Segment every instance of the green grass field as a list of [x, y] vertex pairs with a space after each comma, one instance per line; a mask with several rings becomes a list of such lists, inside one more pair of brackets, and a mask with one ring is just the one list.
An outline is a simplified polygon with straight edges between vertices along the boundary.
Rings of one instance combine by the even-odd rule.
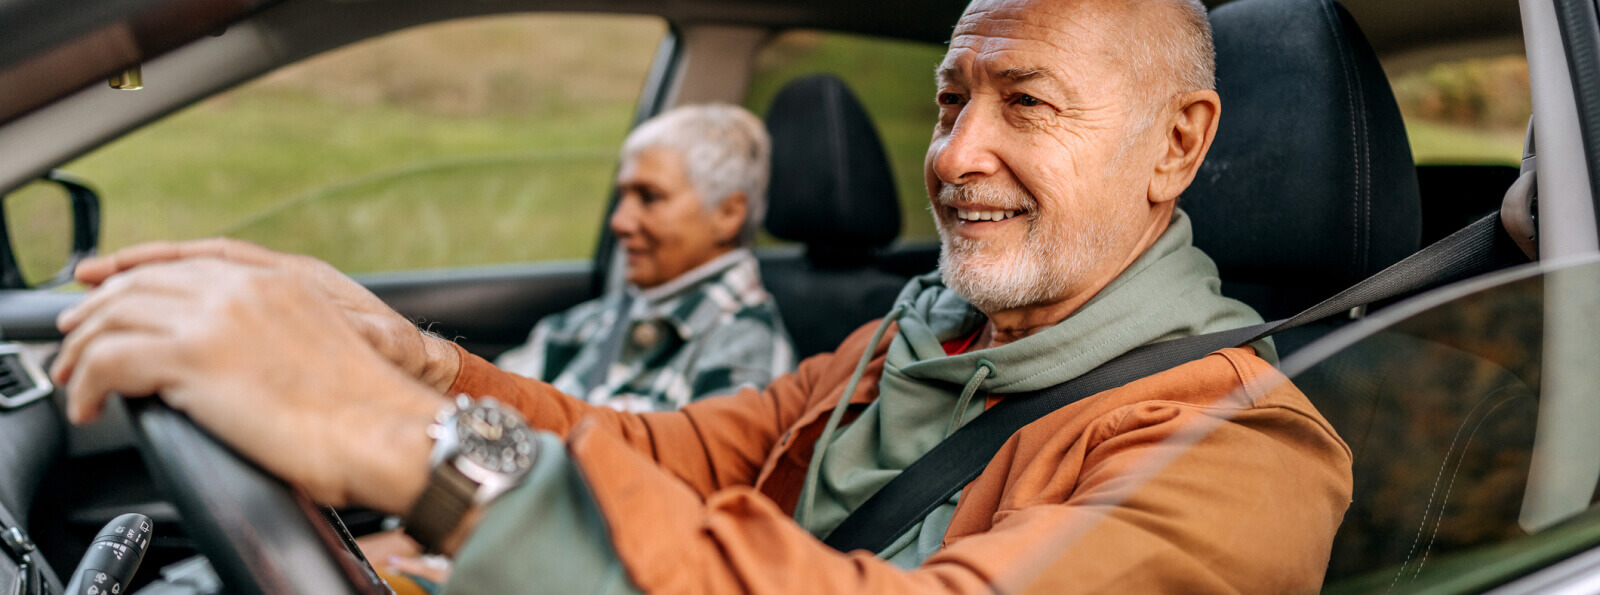
[[[103, 196], [104, 251], [144, 241], [228, 235], [320, 257], [351, 273], [588, 257], [593, 251], [615, 168], [615, 154], [632, 119], [637, 93], [664, 28], [659, 22], [634, 17], [516, 16], [474, 19], [406, 32], [308, 61], [192, 107], [86, 156], [64, 168], [89, 180]], [[934, 238], [920, 166], [935, 117], [932, 71], [942, 54], [942, 46], [798, 32], [781, 35], [759, 57], [746, 105], [761, 114], [781, 84], [804, 73], [833, 72], [844, 78], [864, 101], [886, 144], [903, 203], [903, 238]], [[1515, 162], [1521, 152], [1515, 132], [1485, 133], [1414, 119], [1408, 121], [1418, 162]]]
[[1426, 121], [1411, 117], [1405, 122], [1414, 158], [1420, 164], [1493, 164], [1516, 165], [1520, 163], [1522, 154], [1522, 133], [1516, 130], [1498, 131], [1487, 131]]

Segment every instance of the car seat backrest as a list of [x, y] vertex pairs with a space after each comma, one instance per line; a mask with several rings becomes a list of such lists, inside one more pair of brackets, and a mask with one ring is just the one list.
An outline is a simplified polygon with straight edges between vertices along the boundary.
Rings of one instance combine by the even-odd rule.
[[762, 276], [767, 289], [774, 295], [799, 357], [833, 350], [851, 330], [887, 312], [907, 278], [884, 269], [875, 252], [894, 241], [901, 228], [899, 199], [885, 150], [867, 112], [842, 80], [831, 75], [821, 74], [798, 78], [785, 85], [776, 96], [765, 119], [774, 144], [766, 228], [775, 237], [804, 244], [804, 258], [763, 257]]
[[1420, 212], [1417, 179], [1400, 111], [1374, 53], [1348, 12], [1331, 0], [1238, 0], [1211, 12], [1217, 55], [1217, 90], [1221, 98], [1221, 120], [1215, 141], [1196, 178], [1179, 203], [1193, 218], [1195, 242], [1217, 262], [1223, 282], [1222, 292], [1252, 305], [1268, 320], [1290, 316], [1419, 249]]
[[821, 74], [800, 77], [786, 84], [775, 97], [765, 119], [773, 142], [769, 206], [765, 222], [772, 236], [805, 244], [809, 251], [852, 256], [864, 255], [895, 240], [901, 228], [901, 214], [894, 180], [883, 144], [864, 108], [843, 81], [831, 75]]

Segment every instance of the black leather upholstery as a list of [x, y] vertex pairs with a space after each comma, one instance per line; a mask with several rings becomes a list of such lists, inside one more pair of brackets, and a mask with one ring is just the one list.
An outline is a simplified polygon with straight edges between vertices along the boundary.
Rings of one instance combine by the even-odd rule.
[[820, 73], [789, 81], [773, 100], [766, 121], [773, 143], [769, 206], [765, 221], [769, 233], [779, 238], [799, 242], [823, 251], [862, 252], [889, 244], [899, 234], [901, 219], [894, 180], [883, 145], [866, 111], [841, 79]]
[[831, 75], [812, 75], [792, 80], [777, 94], [765, 119], [773, 141], [773, 162], [766, 227], [773, 236], [805, 244], [803, 257], [765, 257], [762, 264], [762, 278], [769, 292], [773, 294], [800, 358], [833, 349], [856, 327], [887, 312], [907, 278], [885, 270], [874, 252], [893, 241], [901, 228], [899, 201], [886, 153], [866, 111], [844, 83]]
[[1332, 0], [1239, 0], [1220, 7], [1211, 13], [1217, 50], [1217, 77], [1222, 106], [1220, 127], [1211, 151], [1181, 204], [1194, 220], [1195, 242], [1219, 264], [1225, 293], [1251, 304], [1269, 320], [1294, 314], [1419, 249], [1420, 212], [1417, 179], [1401, 115], [1375, 55], [1349, 14]]

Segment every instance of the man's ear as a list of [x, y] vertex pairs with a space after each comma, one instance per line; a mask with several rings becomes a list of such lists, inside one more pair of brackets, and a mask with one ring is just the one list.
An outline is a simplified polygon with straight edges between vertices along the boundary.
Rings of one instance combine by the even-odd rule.
[[730, 245], [737, 245], [740, 240], [740, 235], [744, 227], [749, 208], [747, 197], [743, 191], [735, 191], [727, 196], [711, 213], [713, 229], [719, 242]]
[[1220, 118], [1220, 98], [1214, 90], [1200, 90], [1182, 94], [1176, 100], [1179, 107], [1162, 139], [1162, 153], [1150, 182], [1148, 197], [1153, 204], [1174, 200], [1191, 184], [1214, 139]]

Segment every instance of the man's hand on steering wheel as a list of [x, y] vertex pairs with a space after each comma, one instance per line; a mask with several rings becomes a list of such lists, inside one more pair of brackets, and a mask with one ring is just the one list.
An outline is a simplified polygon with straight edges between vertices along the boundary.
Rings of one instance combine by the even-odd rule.
[[57, 323], [67, 335], [51, 372], [67, 388], [69, 417], [77, 424], [98, 418], [111, 392], [131, 397], [157, 395], [246, 456], [316, 499], [332, 505], [358, 504], [394, 514], [407, 510], [425, 484], [430, 443], [425, 430], [441, 403], [437, 395], [402, 372], [369, 345], [370, 337], [357, 330], [361, 320], [329, 300], [324, 290], [303, 281], [311, 273], [274, 263], [257, 265], [197, 256], [174, 262], [149, 262], [107, 277], [77, 305], [61, 313]]
[[452, 343], [445, 339], [421, 332], [414, 325], [369, 291], [327, 263], [308, 256], [281, 253], [247, 242], [225, 238], [213, 238], [186, 242], [154, 242], [133, 246], [108, 255], [87, 259], [76, 268], [76, 280], [92, 287], [98, 286], [117, 274], [143, 265], [199, 258], [212, 258], [282, 271], [295, 281], [320, 291], [327, 301], [342, 311], [352, 327], [377, 351], [407, 373], [443, 393], [453, 382], [459, 367], [458, 355]]

